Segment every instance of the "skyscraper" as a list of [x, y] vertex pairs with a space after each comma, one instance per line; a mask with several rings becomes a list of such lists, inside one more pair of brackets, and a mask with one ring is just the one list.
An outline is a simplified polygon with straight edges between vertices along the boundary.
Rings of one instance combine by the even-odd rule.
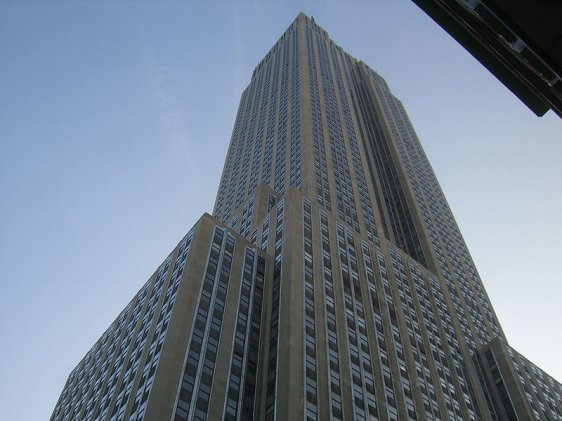
[[249, 86], [243, 92], [213, 212], [202, 216], [70, 375], [54, 411], [52, 420], [254, 420], [335, 420], [416, 419], [445, 420], [562, 419], [562, 387], [508, 345], [459, 230], [403, 106], [376, 72], [341, 49], [313, 19], [300, 14], [254, 70]]

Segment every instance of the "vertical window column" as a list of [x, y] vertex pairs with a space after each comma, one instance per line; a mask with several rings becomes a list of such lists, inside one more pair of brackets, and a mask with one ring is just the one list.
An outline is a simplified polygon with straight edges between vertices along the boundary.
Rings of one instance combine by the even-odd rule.
[[174, 421], [191, 420], [206, 420], [222, 322], [235, 242], [235, 238], [216, 226], [215, 229], [199, 299], [195, 321], [188, 350], [184, 374], [181, 381]]
[[280, 309], [281, 275], [282, 250], [283, 242], [282, 238], [284, 214], [284, 203], [281, 199], [277, 205], [277, 212], [275, 242], [273, 279], [272, 292], [272, 300], [268, 356], [265, 416], [265, 421], [271, 421], [275, 420], [275, 413], [277, 386], [278, 358], [279, 325]]
[[305, 396], [305, 419], [308, 421], [316, 421], [318, 417], [317, 386], [317, 365], [315, 328], [316, 330], [315, 319], [314, 284], [313, 269], [312, 223], [311, 216], [311, 205], [309, 201], [304, 198], [303, 203], [303, 237], [304, 247], [303, 252], [304, 296], [304, 360]]
[[335, 302], [333, 276], [332, 269], [328, 218], [325, 213], [321, 211], [320, 216], [322, 243], [322, 259], [323, 279], [325, 295], [326, 326], [327, 347], [327, 351], [329, 363], [329, 377], [330, 385], [329, 390], [331, 413], [331, 419], [338, 421], [343, 419], [342, 399], [339, 358]]

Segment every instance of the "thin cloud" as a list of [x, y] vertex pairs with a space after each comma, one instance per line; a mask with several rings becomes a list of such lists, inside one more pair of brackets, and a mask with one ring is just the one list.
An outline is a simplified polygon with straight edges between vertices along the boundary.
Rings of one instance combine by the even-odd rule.
[[174, 148], [179, 160], [184, 163], [185, 167], [192, 173], [196, 165], [193, 157], [191, 139], [190, 133], [186, 124], [187, 118], [187, 114], [178, 101], [170, 84], [165, 67], [157, 63], [153, 55], [150, 51], [150, 47], [149, 43], [145, 43], [144, 54], [144, 59], [147, 70], [151, 93], [154, 100], [160, 122], [165, 135], [165, 141]]

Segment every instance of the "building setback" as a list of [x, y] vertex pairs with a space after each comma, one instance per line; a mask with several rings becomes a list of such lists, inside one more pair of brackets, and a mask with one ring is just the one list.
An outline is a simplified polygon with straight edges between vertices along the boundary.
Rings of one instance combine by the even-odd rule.
[[450, 209], [401, 102], [390, 91], [385, 81], [365, 64], [346, 53], [310, 18], [301, 13], [254, 70], [249, 86], [243, 92], [213, 212], [203, 215], [69, 376], [51, 420], [409, 420], [562, 420], [562, 386], [510, 347], [504, 335]]

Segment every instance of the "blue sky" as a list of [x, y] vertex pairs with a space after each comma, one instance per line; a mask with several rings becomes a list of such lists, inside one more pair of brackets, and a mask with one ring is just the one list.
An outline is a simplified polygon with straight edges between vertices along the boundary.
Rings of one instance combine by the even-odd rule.
[[562, 247], [562, 196], [560, 192], [562, 144], [562, 122], [552, 112], [538, 119], [462, 48], [408, 0], [341, 3], [295, 2], [73, 2], [0, 2], [0, 308], [1, 355], [0, 364], [0, 420], [41, 420], [49, 417], [68, 374], [199, 216], [211, 211], [240, 95], [257, 63], [301, 10], [314, 17], [340, 46], [378, 71], [405, 105], [457, 219], [511, 345], [561, 381], [562, 365], [559, 359], [562, 291], [559, 263]]

